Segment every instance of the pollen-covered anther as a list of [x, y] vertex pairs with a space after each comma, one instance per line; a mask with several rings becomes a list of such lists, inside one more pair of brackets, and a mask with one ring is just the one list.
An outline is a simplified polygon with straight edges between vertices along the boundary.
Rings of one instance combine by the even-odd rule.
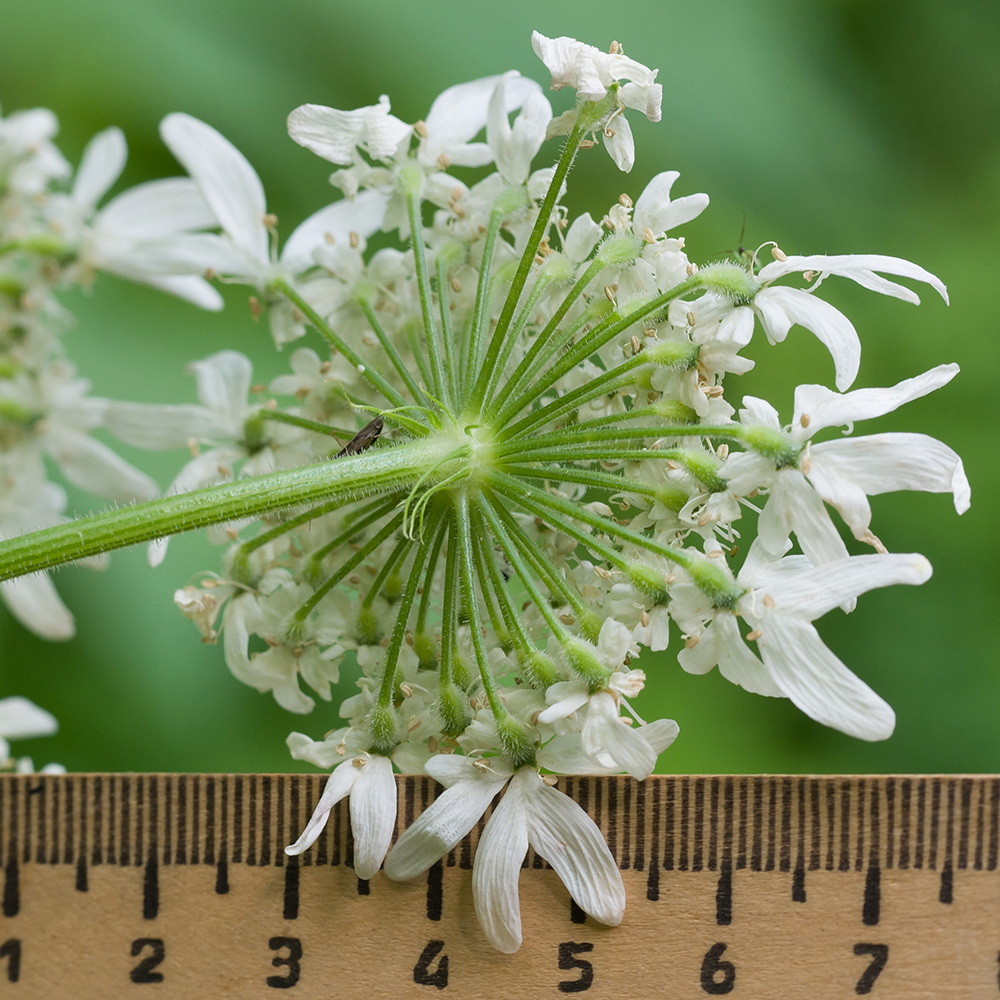
[[700, 641], [700, 635], [693, 635], [685, 637], [684, 642], [685, 648], [688, 649], [694, 648]]
[[304, 322], [305, 318], [304, 314], [297, 308], [292, 309], [292, 315], [294, 322], [299, 323]]
[[249, 304], [252, 317], [256, 321], [259, 319], [263, 312], [263, 307], [257, 296], [251, 295], [249, 298]]
[[802, 272], [803, 281], [804, 280], [808, 283], [812, 282], [816, 276], [816, 272], [812, 270], [807, 270]]
[[650, 624], [650, 620], [648, 612], [644, 608], [640, 614], [640, 624], [643, 628], [647, 628]]
[[237, 530], [228, 526], [225, 530], [226, 535], [230, 540], [235, 541], [239, 540], [239, 534]]
[[630, 343], [633, 355], [638, 354], [642, 348], [642, 345], [637, 335], [632, 335], [630, 339]]
[[811, 418], [809, 414], [804, 414], [801, 415], [799, 422], [802, 428], [808, 428], [811, 422]]
[[724, 460], [729, 457], [730, 449], [728, 444], [722, 442], [715, 451], [720, 460]]
[[456, 276], [452, 276], [449, 280], [449, 284], [454, 292], [459, 293], [462, 291], [462, 286], [460, 281]]
[[709, 523], [712, 519], [711, 512], [706, 508], [699, 517], [697, 522], [699, 527], [703, 527]]
[[749, 641], [756, 641], [762, 637], [763, 633], [762, 629], [755, 629], [749, 633], [745, 638]]
[[408, 683], [404, 683], [400, 684], [400, 691], [403, 695], [404, 698], [409, 698], [413, 696], [414, 690], [412, 686]]
[[604, 287], [604, 293], [606, 297], [610, 302], [614, 303], [618, 287], [617, 284], [612, 284]]
[[723, 550], [717, 549], [708, 553], [708, 558], [722, 558], [724, 554]]
[[643, 336], [651, 339], [655, 339], [657, 335], [655, 328], [648, 327], [643, 329]]
[[712, 386], [707, 386], [704, 391], [706, 396], [710, 398], [716, 398], [721, 397], [724, 393], [724, 387], [717, 385]]
[[368, 762], [368, 758], [361, 756], [356, 756], [352, 762], [354, 767], [359, 768], [364, 767]]
[[812, 460], [810, 451], [811, 447], [811, 441], [806, 446], [799, 464], [799, 468], [803, 475], [807, 475], [811, 472]]
[[266, 384], [262, 383], [256, 383], [251, 386], [250, 391], [253, 394], [261, 394], [265, 392], [267, 388]]
[[360, 244], [360, 238], [358, 233], [352, 230], [349, 234], [349, 239], [350, 245], [352, 249], [356, 249]]
[[320, 364], [319, 370], [320, 374], [324, 375], [328, 374], [332, 367], [332, 361], [325, 361]]
[[775, 602], [773, 597], [769, 593], [763, 597], [763, 604], [766, 608], [773, 609], [775, 606]]
[[688, 311], [686, 314], [686, 321], [689, 326], [692, 327], [696, 326], [697, 322], [697, 317], [694, 312]]
[[421, 722], [417, 716], [411, 716], [407, 724], [407, 731], [411, 733], [420, 728]]
[[698, 264], [692, 262], [687, 265], [685, 270], [688, 277], [690, 277], [699, 272]]
[[614, 55], [623, 53], [623, 48], [617, 40], [613, 40], [609, 47], [609, 53]]
[[585, 139], [580, 142], [579, 147], [581, 149], [586, 149], [593, 148], [596, 144], [593, 140], [589, 139]]
[[783, 250], [775, 244], [771, 248], [771, 252], [772, 256], [776, 261], [783, 262], [787, 260], [787, 256]]
[[423, 120], [419, 120], [412, 125], [414, 130], [420, 138], [426, 138], [428, 134], [427, 126]]
[[564, 624], [569, 625], [575, 624], [576, 620], [575, 616], [568, 613], [564, 613], [559, 616], [559, 620]]
[[336, 745], [334, 749], [336, 753], [340, 756], [344, 756], [347, 750], [346, 743], [342, 742]]
[[633, 206], [633, 202], [627, 193], [622, 193], [618, 199], [619, 203], [625, 208], [630, 210]]
[[333, 233], [328, 231], [323, 233], [323, 239], [325, 244], [330, 246], [335, 245], [336, 240]]

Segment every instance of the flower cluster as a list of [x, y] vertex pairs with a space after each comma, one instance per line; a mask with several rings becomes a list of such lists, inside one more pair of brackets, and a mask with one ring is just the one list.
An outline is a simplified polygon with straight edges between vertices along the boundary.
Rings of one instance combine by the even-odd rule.
[[[215, 488], [217, 541], [230, 543], [221, 567], [176, 592], [175, 602], [208, 642], [220, 638], [234, 676], [303, 715], [330, 694], [348, 656], [360, 667], [359, 691], [339, 707], [345, 725], [319, 740], [295, 731], [287, 741], [293, 757], [333, 771], [315, 813], [289, 854], [309, 849], [336, 803], [349, 796], [359, 877], [411, 878], [452, 849], [502, 792], [478, 846], [473, 886], [480, 923], [495, 948], [515, 952], [521, 940], [516, 879], [529, 844], [552, 865], [582, 909], [607, 925], [620, 923], [626, 905], [619, 872], [593, 821], [557, 788], [558, 775], [626, 773], [642, 780], [679, 732], [673, 720], [644, 721], [633, 706], [646, 681], [636, 662], [644, 650], [665, 650], [673, 629], [684, 640], [679, 664], [694, 674], [713, 669], [752, 693], [788, 698], [813, 719], [865, 740], [884, 739], [895, 725], [891, 708], [824, 645], [812, 621], [874, 588], [927, 581], [931, 567], [921, 555], [888, 553], [872, 531], [868, 496], [903, 489], [951, 493], [961, 513], [970, 494], [960, 458], [943, 443], [918, 434], [850, 435], [856, 421], [885, 414], [946, 384], [959, 370], [946, 364], [890, 388], [853, 389], [861, 345], [852, 323], [819, 294], [832, 275], [916, 304], [917, 295], [886, 275], [927, 283], [948, 301], [940, 280], [914, 264], [887, 255], [791, 256], [770, 244], [772, 260], [692, 262], [677, 231], [708, 207], [706, 194], [673, 195], [678, 173], [659, 172], [634, 199], [624, 194], [596, 220], [565, 206], [566, 178], [578, 152], [601, 142], [624, 172], [636, 155], [627, 114], [661, 117], [656, 73], [623, 54], [535, 33], [532, 44], [558, 88], [577, 90], [574, 107], [557, 117], [538, 84], [514, 71], [449, 88], [411, 125], [393, 117], [388, 97], [353, 111], [304, 104], [288, 117], [291, 139], [337, 166], [330, 180], [344, 195], [300, 224], [280, 246], [259, 176], [213, 127], [181, 113], [166, 117], [160, 133], [190, 178], [169, 183], [188, 210], [120, 224], [142, 198], [129, 191], [93, 216], [113, 159], [105, 149], [103, 181], [76, 182], [82, 259], [214, 306], [205, 276], [246, 284], [279, 349], [312, 331], [326, 341], [292, 351], [289, 373], [256, 387], [247, 358], [226, 350], [194, 363], [197, 404], [106, 403], [100, 424], [130, 444], [192, 452], [166, 493]], [[758, 322], [771, 345], [801, 326], [818, 337], [833, 357], [837, 387], [799, 386], [790, 425], [765, 401], [746, 397], [738, 413], [724, 396], [723, 379], [754, 367], [745, 354]], [[426, 771], [447, 788], [390, 849], [396, 807], [394, 771]], [[566, 137], [555, 165], [533, 169], [534, 158], [553, 135]], [[758, 514], [756, 538], [742, 541], [737, 524], [746, 508]], [[398, 234], [400, 245], [368, 253], [367, 240], [376, 233]], [[874, 554], [851, 555], [837, 519]], [[460, 168], [493, 168], [466, 183]], [[235, 501], [253, 494], [255, 517]], [[162, 560], [166, 542], [156, 540], [150, 558]], [[836, 427], [846, 435], [812, 441]]]

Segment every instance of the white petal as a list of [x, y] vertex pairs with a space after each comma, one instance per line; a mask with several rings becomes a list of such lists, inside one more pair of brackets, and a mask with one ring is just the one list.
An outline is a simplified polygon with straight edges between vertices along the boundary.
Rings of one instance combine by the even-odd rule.
[[649, 228], [654, 235], [658, 236], [697, 217], [709, 203], [708, 196], [703, 194], [694, 195], [671, 201], [670, 192], [673, 184], [679, 176], [678, 171], [666, 171], [655, 176], [648, 184], [635, 203], [633, 214], [633, 229], [639, 235]]
[[353, 787], [362, 769], [354, 766], [352, 758], [337, 766], [330, 776], [312, 816], [297, 841], [284, 849], [287, 855], [300, 855], [317, 840], [327, 823], [331, 809], [338, 802], [351, 793]]
[[12, 614], [21, 624], [41, 637], [51, 641], [65, 641], [75, 636], [75, 624], [73, 616], [63, 603], [46, 572], [9, 581], [0, 582], [0, 596]]
[[259, 177], [245, 158], [233, 145], [211, 126], [183, 113], [172, 113], [163, 120], [160, 129], [163, 140], [197, 183], [223, 229], [239, 247], [265, 266], [270, 260], [268, 233], [264, 223], [266, 200]]
[[163, 238], [179, 232], [215, 227], [218, 223], [195, 182], [187, 178], [169, 178], [148, 182], [129, 189], [112, 199], [100, 212], [97, 219], [98, 226], [118, 234], [144, 240]]
[[72, 195], [75, 204], [86, 210], [92, 210], [121, 174], [127, 158], [127, 145], [121, 129], [113, 127], [95, 135], [86, 146], [73, 186]]
[[726, 679], [748, 691], [762, 696], [775, 697], [783, 695], [781, 689], [775, 684], [764, 665], [753, 653], [742, 638], [735, 615], [720, 611], [711, 627], [717, 634], [718, 654], [720, 672]]
[[344, 753], [337, 750], [338, 744], [332, 740], [315, 741], [304, 734], [292, 731], [286, 739], [286, 744], [293, 759], [306, 761], [324, 770], [330, 769], [344, 761]]
[[960, 370], [958, 364], [943, 364], [913, 378], [904, 380], [889, 388], [864, 388], [841, 394], [820, 385], [800, 385], [795, 391], [794, 424], [799, 424], [802, 415], [808, 415], [810, 435], [825, 427], [845, 425], [860, 420], [881, 416], [893, 411], [908, 402], [925, 396], [950, 382]]
[[225, 303], [220, 294], [206, 281], [199, 277], [187, 276], [148, 277], [143, 279], [145, 284], [189, 302], [203, 309], [210, 311], [221, 311]]
[[198, 397], [204, 406], [229, 416], [239, 422], [247, 409], [247, 399], [252, 383], [252, 363], [244, 354], [230, 350], [223, 350], [199, 361], [190, 363], [188, 368], [196, 376]]
[[794, 531], [802, 550], [814, 565], [849, 557], [849, 553], [821, 499], [798, 469], [786, 468], [777, 472], [770, 486], [770, 494], [758, 521], [758, 535], [763, 545], [772, 552], [783, 553], [788, 545], [789, 533]]
[[189, 275], [201, 275], [211, 269], [221, 274], [241, 277], [257, 275], [261, 264], [248, 252], [238, 247], [227, 237], [206, 233], [186, 233], [167, 238], [139, 243], [130, 248], [127, 254], [115, 256], [101, 261], [101, 266], [136, 280], [148, 281], [150, 276]]
[[351, 820], [354, 839], [354, 869], [359, 878], [370, 879], [377, 873], [390, 846], [396, 819], [397, 805], [397, 792], [391, 761], [387, 756], [372, 755], [365, 766], [360, 768], [360, 772], [351, 791], [350, 802]]
[[[948, 302], [946, 287], [937, 277], [914, 263], [892, 256], [861, 254], [862, 255], [828, 255], [788, 256], [784, 261], [775, 261], [762, 268], [758, 276], [761, 281], [769, 282], [789, 273], [808, 270], [834, 274], [849, 278], [869, 287], [903, 298], [898, 292], [876, 287], [867, 280], [865, 272], [882, 272], [915, 279], [930, 284]], [[915, 296], [909, 301], [920, 301]]]
[[201, 441], [212, 438], [212, 431], [218, 423], [213, 412], [205, 407], [193, 404], [149, 404], [111, 401], [105, 415], [104, 426], [114, 436], [130, 444], [147, 449], [171, 449], [185, 447], [192, 439]]
[[838, 507], [857, 537], [868, 527], [868, 519], [862, 525], [856, 516], [849, 516], [834, 486], [834, 481], [850, 481], [869, 496], [901, 490], [917, 490], [937, 493], [952, 492], [956, 511], [961, 515], [970, 507], [971, 492], [961, 459], [950, 447], [927, 435], [906, 433], [888, 433], [821, 443], [812, 447], [812, 467], [809, 478], [827, 501]]
[[564, 251], [569, 259], [576, 263], [582, 262], [588, 258], [602, 236], [603, 231], [600, 225], [593, 220], [588, 212], [576, 218], [567, 231], [564, 238]]
[[58, 729], [58, 723], [54, 716], [39, 707], [26, 698], [18, 696], [0, 699], [0, 734], [4, 739], [11, 740], [44, 736], [56, 733]]
[[65, 475], [72, 483], [91, 493], [124, 503], [152, 499], [160, 495], [159, 487], [151, 478], [120, 457], [107, 446], [85, 434], [65, 428], [52, 429], [45, 437], [46, 449]]
[[[773, 340], [781, 341], [789, 325], [799, 324], [812, 331], [828, 349], [834, 361], [837, 387], [842, 391], [848, 388], [856, 378], [860, 362], [860, 341], [853, 325], [840, 311], [807, 291], [783, 287], [762, 288], [754, 298], [754, 306], [759, 309], [765, 330]], [[778, 319], [779, 310], [785, 314], [785, 324]]]
[[[387, 856], [385, 862], [385, 872], [390, 879], [398, 881], [415, 877], [445, 855], [464, 838], [484, 813], [495, 796], [511, 776], [472, 768], [475, 774], [450, 786], [406, 829]], [[445, 757], [436, 757], [431, 760], [439, 760]]]
[[500, 952], [513, 953], [519, 949], [522, 940], [518, 886], [521, 865], [528, 849], [527, 816], [523, 783], [514, 780], [487, 823], [477, 848], [473, 868], [473, 899], [478, 920], [490, 944]]
[[380, 229], [385, 216], [389, 197], [371, 189], [358, 194], [353, 200], [345, 199], [331, 204], [315, 213], [298, 226], [289, 237], [281, 251], [281, 260], [294, 274], [316, 264], [312, 255], [314, 249], [328, 244], [330, 238], [336, 243], [349, 243], [353, 232], [362, 238], [367, 238]]
[[765, 623], [759, 646], [766, 665], [778, 687], [801, 710], [815, 720], [858, 738], [870, 741], [887, 739], [895, 727], [895, 716], [891, 707], [842, 663], [823, 643], [813, 626], [805, 621], [775, 615]]
[[609, 754], [619, 766], [638, 780], [642, 780], [652, 772], [656, 764], [656, 754], [639, 732], [622, 722], [616, 704], [610, 694], [600, 692], [591, 697], [581, 736], [584, 751], [589, 755], [596, 758], [603, 752]]
[[626, 901], [625, 891], [620, 872], [599, 829], [587, 813], [574, 801], [556, 789], [545, 784], [534, 770], [524, 769], [513, 779], [526, 785], [528, 841], [538, 854], [552, 866], [579, 907], [604, 925], [617, 926], [623, 919]]
[[619, 114], [605, 126], [603, 133], [605, 145], [613, 160], [620, 170], [624, 172], [630, 172], [634, 164], [635, 154], [634, 138], [628, 121], [624, 114]]
[[[931, 564], [920, 554], [898, 554], [892, 553], [851, 557], [792, 574], [758, 572], [753, 584], [761, 594], [769, 594], [775, 602], [775, 614], [779, 617], [792, 616], [811, 621], [851, 599], [871, 590], [896, 584], [918, 585], [927, 581], [932, 574]], [[759, 608], [752, 613], [761, 617]]]

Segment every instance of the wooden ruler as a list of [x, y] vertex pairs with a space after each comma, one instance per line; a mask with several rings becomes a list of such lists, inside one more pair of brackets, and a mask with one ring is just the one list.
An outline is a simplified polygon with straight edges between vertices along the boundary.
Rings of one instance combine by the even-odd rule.
[[[354, 876], [347, 804], [337, 807], [315, 847], [293, 860], [281, 849], [296, 838], [322, 791], [325, 775], [224, 775], [97, 774], [0, 777], [0, 860], [4, 874], [0, 926], [0, 997], [47, 1000], [131, 997], [246, 1000], [282, 995], [340, 1000], [450, 996], [501, 1000], [583, 993], [595, 998], [826, 998], [1000, 998], [1000, 776], [920, 776], [862, 777], [755, 776], [560, 778], [558, 787], [578, 801], [599, 824], [621, 869], [629, 896], [625, 922], [616, 930], [597, 925], [574, 906], [555, 874], [530, 851], [520, 881], [524, 944], [517, 956], [497, 955], [485, 942], [473, 913], [470, 870], [483, 823], [425, 876], [408, 885]], [[399, 830], [432, 801], [439, 787], [424, 777], [401, 777]]]

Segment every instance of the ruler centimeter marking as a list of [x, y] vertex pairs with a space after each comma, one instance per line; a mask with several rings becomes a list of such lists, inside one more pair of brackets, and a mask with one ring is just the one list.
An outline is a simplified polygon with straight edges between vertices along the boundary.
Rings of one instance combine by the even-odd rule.
[[[625, 928], [600, 929], [572, 902], [551, 873], [540, 878], [544, 906], [530, 876], [521, 879], [526, 946], [515, 958], [493, 955], [473, 922], [468, 873], [488, 815], [413, 888], [354, 877], [348, 802], [338, 804], [316, 846], [299, 858], [288, 858], [282, 849], [297, 838], [322, 791], [326, 775], [81, 774], [0, 776], [0, 866], [3, 870], [0, 996], [47, 997], [118, 996], [125, 987], [88, 978], [68, 986], [72, 947], [56, 963], [60, 982], [31, 975], [32, 939], [54, 957], [58, 938], [96, 920], [87, 898], [103, 894], [98, 925], [131, 941], [125, 984], [156, 982], [163, 996], [222, 996], [241, 975], [246, 982], [232, 996], [270, 995], [271, 989], [296, 987], [300, 996], [325, 996], [345, 958], [331, 945], [322, 960], [314, 956], [312, 981], [300, 979], [306, 964], [296, 926], [344, 917], [360, 931], [414, 940], [401, 982], [375, 949], [360, 974], [336, 996], [403, 996], [447, 988], [460, 958], [479, 976], [477, 989], [454, 989], [462, 997], [489, 996], [488, 969], [502, 969], [506, 996], [537, 996], [538, 945], [558, 945], [558, 966], [548, 991], [623, 997], [733, 995], [746, 996], [953, 995], [947, 992], [911, 993], [946, 959], [918, 941], [909, 980], [888, 963], [889, 944], [854, 940], [847, 993], [823, 979], [786, 980], [787, 993], [775, 993], [774, 975], [754, 974], [751, 943], [769, 935], [791, 942], [815, 895], [831, 927], [857, 939], [885, 927], [898, 936], [906, 924], [907, 908], [893, 903], [886, 925], [886, 898], [905, 897], [918, 873], [922, 894], [909, 904], [914, 933], [941, 940], [951, 913], [962, 913], [958, 937], [983, 940], [982, 969], [954, 984], [956, 997], [1000, 996], [1000, 877], [997, 873], [1000, 850], [1000, 776], [654, 776], [641, 783], [624, 777], [563, 777], [557, 785], [594, 817], [626, 879], [630, 899]], [[284, 933], [269, 936], [273, 966], [286, 975], [258, 975], [235, 952], [222, 979], [204, 993], [196, 980], [168, 966], [166, 936], [152, 936], [158, 923], [191, 931], [216, 925], [227, 899], [247, 929], [270, 922]], [[628, 959], [661, 939], [667, 949], [680, 927], [696, 927], [707, 942], [731, 928], [748, 953], [737, 967], [724, 952], [739, 945], [710, 941], [686, 993], [661, 977], [656, 995], [642, 976], [629, 993]], [[432, 802], [439, 789], [429, 777], [400, 776], [397, 836]], [[615, 969], [596, 974], [595, 939], [603, 951], [621, 953]], [[514, 991], [521, 961], [531, 972], [523, 994]], [[530, 849], [523, 868], [550, 868]], [[463, 940], [445, 950], [444, 926]], [[340, 927], [340, 949], [354, 947]], [[816, 938], [818, 925], [805, 931], [806, 943]], [[672, 914], [681, 903], [687, 925]], [[968, 873], [968, 905], [961, 906]]]

